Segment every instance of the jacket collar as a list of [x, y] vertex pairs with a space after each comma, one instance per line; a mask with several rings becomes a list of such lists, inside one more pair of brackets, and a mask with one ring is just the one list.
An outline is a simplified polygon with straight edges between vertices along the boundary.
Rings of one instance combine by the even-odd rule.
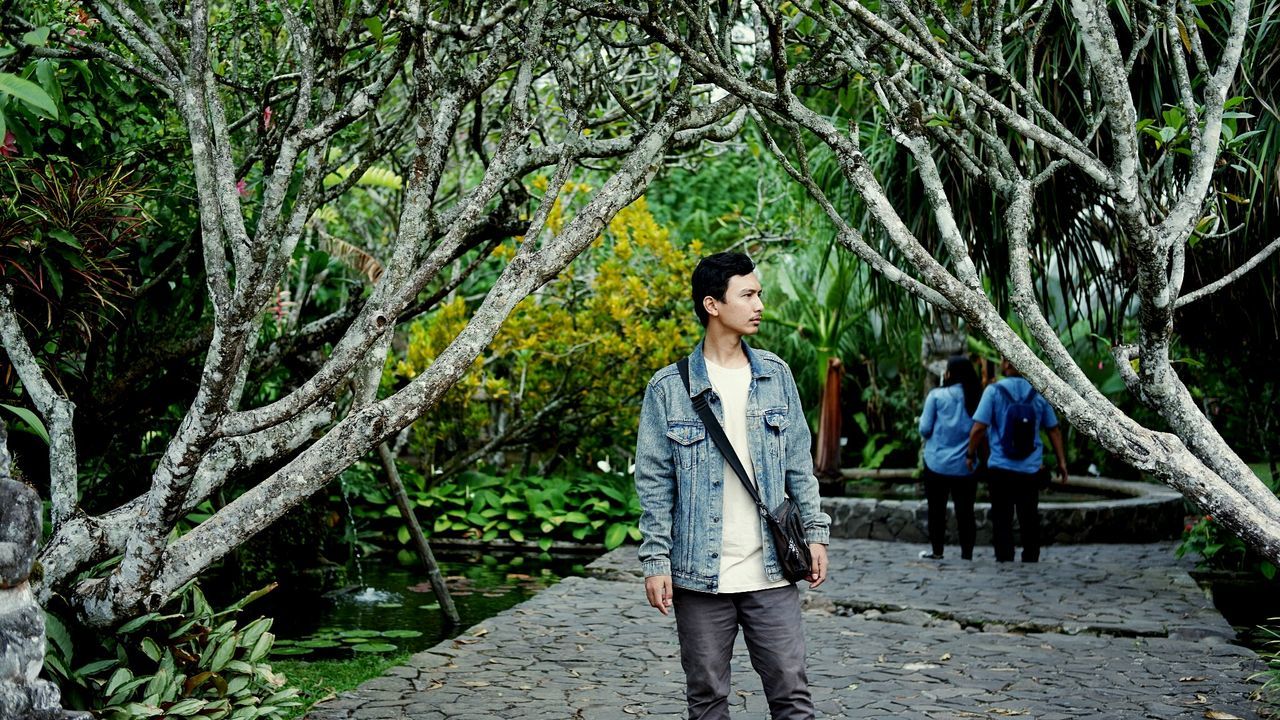
[[[695, 397], [711, 388], [704, 352], [704, 340], [697, 344], [689, 357], [690, 379], [690, 398]], [[753, 379], [772, 377], [775, 373], [775, 368], [765, 365], [758, 354], [743, 339], [742, 346], [748, 359]]]

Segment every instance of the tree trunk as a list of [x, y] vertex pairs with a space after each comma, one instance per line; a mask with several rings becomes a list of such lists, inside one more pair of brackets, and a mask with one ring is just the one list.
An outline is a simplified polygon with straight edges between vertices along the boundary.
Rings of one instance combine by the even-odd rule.
[[844, 373], [842, 363], [836, 356], [828, 358], [826, 374], [822, 394], [817, 446], [817, 455], [814, 472], [819, 478], [839, 478], [841, 466], [841, 406], [840, 399], [841, 383]]
[[387, 444], [383, 442], [378, 445], [378, 453], [394, 498], [403, 518], [407, 524], [417, 552], [427, 573], [432, 588], [447, 619], [454, 625], [460, 624], [460, 618], [434, 555], [415, 515], [413, 507], [409, 500], [395, 464], [395, 459]]

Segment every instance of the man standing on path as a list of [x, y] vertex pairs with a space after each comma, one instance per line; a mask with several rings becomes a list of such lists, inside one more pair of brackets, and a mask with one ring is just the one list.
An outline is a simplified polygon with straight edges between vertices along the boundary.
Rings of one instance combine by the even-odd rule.
[[986, 388], [974, 414], [967, 455], [967, 464], [973, 469], [985, 445], [989, 447], [986, 476], [989, 487], [994, 550], [998, 562], [1012, 562], [1015, 552], [1012, 525], [1013, 514], [1016, 508], [1023, 548], [1022, 562], [1038, 562], [1040, 551], [1038, 506], [1043, 448], [1039, 430], [1046, 430], [1057, 458], [1059, 479], [1064, 485], [1068, 480], [1062, 436], [1053, 408], [1020, 374], [1007, 359], [1002, 359], [1001, 373], [1006, 377]]
[[790, 368], [777, 355], [748, 347], [742, 337], [757, 334], [763, 312], [762, 291], [751, 260], [741, 253], [721, 253], [701, 259], [691, 278], [694, 308], [707, 333], [688, 358], [689, 390], [674, 363], [657, 372], [646, 387], [637, 442], [635, 480], [642, 509], [640, 557], [648, 602], [665, 615], [674, 607], [691, 720], [721, 720], [728, 717], [732, 649], [741, 625], [753, 667], [761, 677], [773, 720], [797, 720], [815, 717], [805, 672], [805, 650], [797, 585], [784, 580], [766, 523], [741, 480], [720, 453], [691, 402], [703, 392], [766, 507], [775, 508], [787, 496], [797, 505], [814, 562], [807, 581], [815, 588], [827, 579], [830, 517], [821, 512], [817, 481], [812, 472], [810, 434]]

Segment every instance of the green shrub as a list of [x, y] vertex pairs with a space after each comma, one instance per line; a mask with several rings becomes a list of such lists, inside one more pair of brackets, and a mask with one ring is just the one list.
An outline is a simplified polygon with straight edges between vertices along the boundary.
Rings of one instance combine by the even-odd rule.
[[[454, 537], [485, 541], [502, 540], [534, 543], [545, 552], [556, 541], [597, 542], [612, 550], [630, 538], [638, 541], [639, 504], [630, 476], [619, 473], [570, 471], [552, 476], [496, 475], [474, 470], [433, 483], [413, 469], [401, 469], [410, 502], [421, 511], [425, 534], [435, 537]], [[406, 547], [411, 543], [408, 528], [398, 521], [401, 516], [385, 488], [371, 479], [369, 466], [357, 466], [348, 472], [345, 486], [364, 500], [354, 510], [360, 518], [392, 529], [399, 544]]]
[[[1181, 542], [1176, 551], [1178, 558], [1190, 553], [1199, 555], [1198, 563], [1202, 567], [1222, 570], [1254, 572], [1269, 580], [1274, 580], [1277, 575], [1277, 567], [1250, 548], [1240, 539], [1218, 524], [1211, 515], [1204, 515], [1186, 525]], [[1280, 478], [1272, 476], [1266, 465], [1252, 465], [1252, 469], [1270, 489], [1280, 495]]]
[[65, 695], [92, 698], [91, 710], [106, 720], [133, 720], [141, 718], [194, 718], [200, 720], [279, 720], [300, 704], [298, 688], [288, 687], [285, 676], [275, 673], [266, 661], [274, 642], [270, 618], [260, 618], [241, 627], [233, 615], [275, 586], [255, 592], [224, 610], [215, 612], [193, 581], [177, 592], [160, 611], [141, 616], [118, 628], [113, 635], [102, 638], [98, 654], [108, 656], [72, 670], [73, 648], [64, 625], [55, 618], [49, 623], [51, 641], [46, 664], [53, 679], [68, 689]]
[[[1256, 693], [1256, 697], [1269, 711], [1264, 714], [1269, 717], [1280, 717], [1280, 625], [1258, 626], [1257, 632], [1263, 647], [1259, 654], [1267, 665], [1267, 669], [1260, 672], [1250, 679], [1262, 680], [1263, 684]], [[1271, 622], [1280, 622], [1280, 618], [1272, 618]]]
[[[644, 385], [654, 372], [688, 354], [703, 334], [690, 305], [688, 279], [702, 251], [700, 242], [680, 242], [669, 229], [657, 224], [642, 197], [618, 213], [598, 239], [561, 274], [520, 303], [467, 373], [446, 393], [433, 411], [413, 424], [405, 452], [446, 477], [471, 469], [478, 451], [488, 458], [502, 452], [526, 454], [525, 464], [545, 468], [564, 462], [589, 464], [600, 458], [633, 452]], [[389, 356], [383, 378], [384, 391], [393, 391], [427, 370], [472, 318], [476, 288], [467, 289], [410, 324], [401, 346]], [[514, 256], [522, 240], [513, 239], [495, 248], [493, 257], [505, 260]], [[558, 200], [547, 224], [557, 234], [565, 218]]]

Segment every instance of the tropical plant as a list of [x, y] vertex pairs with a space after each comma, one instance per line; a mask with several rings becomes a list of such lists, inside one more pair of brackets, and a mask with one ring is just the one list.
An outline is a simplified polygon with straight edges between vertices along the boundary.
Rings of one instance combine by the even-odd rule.
[[[132, 274], [127, 263], [146, 217], [140, 205], [145, 192], [120, 165], [96, 175], [70, 164], [36, 166], [16, 161], [12, 169], [19, 178], [9, 202], [10, 220], [0, 224], [0, 280], [15, 291], [14, 307], [46, 336], [51, 328], [65, 333], [78, 330], [83, 344], [88, 344], [99, 327], [120, 313], [116, 303], [129, 295]], [[75, 348], [64, 341], [58, 344], [69, 351]]]
[[[411, 503], [432, 520], [423, 529], [433, 537], [451, 537], [486, 541], [502, 540], [531, 545], [546, 553], [556, 541], [599, 543], [611, 550], [629, 539], [638, 541], [639, 503], [630, 477], [619, 472], [593, 472], [565, 470], [554, 475], [531, 476], [512, 471], [502, 475], [470, 470], [446, 479], [428, 477], [408, 467], [402, 475]], [[399, 522], [400, 512], [367, 466], [360, 463], [345, 474], [343, 486], [362, 500], [352, 508], [361, 521], [370, 522], [383, 538], [391, 535], [402, 548], [410, 545], [409, 531]], [[402, 562], [412, 563], [415, 557], [406, 548], [398, 553]]]
[[[1254, 696], [1267, 707], [1271, 717], [1280, 717], [1280, 625], [1273, 624], [1260, 626], [1254, 631], [1264, 648], [1258, 653], [1266, 664], [1266, 669], [1251, 677], [1250, 680], [1262, 679], [1263, 683]], [[1280, 618], [1271, 618], [1270, 623], [1280, 623]]]
[[72, 670], [75, 648], [63, 624], [51, 615], [47, 664], [50, 675], [64, 687], [63, 697], [91, 700], [87, 708], [106, 720], [133, 720], [158, 717], [209, 720], [277, 720], [299, 705], [297, 688], [287, 686], [287, 678], [274, 672], [267, 660], [274, 642], [270, 618], [259, 618], [243, 626], [234, 618], [245, 606], [273, 589], [271, 585], [247, 596], [219, 612], [212, 608], [197, 585], [193, 582], [176, 593], [160, 610], [145, 614], [119, 627], [113, 635], [99, 637], [105, 657]]

